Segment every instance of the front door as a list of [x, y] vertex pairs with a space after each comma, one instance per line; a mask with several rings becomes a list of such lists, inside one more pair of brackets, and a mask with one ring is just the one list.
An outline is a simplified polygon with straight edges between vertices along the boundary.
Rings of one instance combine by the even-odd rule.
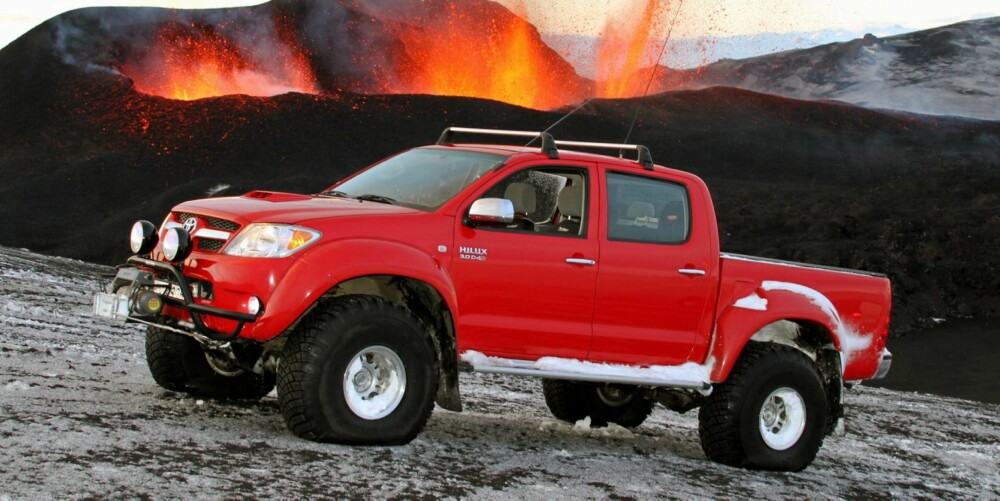
[[[460, 310], [457, 320], [459, 353], [472, 349], [493, 356], [531, 360], [546, 356], [586, 359], [591, 340], [591, 323], [597, 274], [598, 248], [594, 226], [588, 217], [595, 212], [590, 202], [596, 199], [588, 165], [577, 168], [524, 168], [512, 173], [474, 198], [505, 198], [513, 202], [517, 219], [510, 225], [474, 226], [458, 219], [452, 269]], [[465, 215], [474, 200], [470, 199], [462, 208]]]

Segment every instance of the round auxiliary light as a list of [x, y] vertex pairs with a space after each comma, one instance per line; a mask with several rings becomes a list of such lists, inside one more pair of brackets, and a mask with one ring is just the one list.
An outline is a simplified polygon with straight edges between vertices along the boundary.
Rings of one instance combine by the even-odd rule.
[[156, 227], [151, 222], [144, 220], [139, 220], [132, 227], [129, 240], [131, 250], [134, 254], [143, 255], [150, 253], [155, 247], [158, 241], [158, 236]]
[[187, 231], [182, 228], [169, 228], [164, 235], [162, 245], [162, 251], [167, 260], [174, 262], [182, 261], [189, 255], [192, 250], [192, 241]]
[[251, 296], [247, 303], [247, 308], [248, 312], [252, 315], [256, 315], [260, 312], [261, 304], [260, 299], [255, 296]]

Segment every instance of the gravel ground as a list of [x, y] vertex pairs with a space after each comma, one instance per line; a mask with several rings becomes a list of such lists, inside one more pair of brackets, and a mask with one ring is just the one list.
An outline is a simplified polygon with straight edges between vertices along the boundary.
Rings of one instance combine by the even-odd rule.
[[632, 432], [621, 428], [591, 429], [557, 422], [547, 413], [537, 380], [478, 374], [461, 376], [465, 413], [435, 410], [424, 433], [406, 447], [353, 447], [310, 443], [294, 437], [285, 429], [274, 393], [255, 403], [228, 403], [197, 399], [156, 387], [145, 366], [142, 329], [107, 325], [90, 316], [90, 294], [98, 288], [97, 275], [108, 268], [0, 247], [0, 500], [39, 498], [299, 498], [303, 497], [534, 498], [876, 498], [881, 497], [1000, 498], [1000, 405], [859, 386], [847, 394], [847, 434], [829, 437], [814, 464], [800, 474], [752, 472], [709, 463], [698, 445], [696, 411], [681, 415], [659, 408], [646, 423]]

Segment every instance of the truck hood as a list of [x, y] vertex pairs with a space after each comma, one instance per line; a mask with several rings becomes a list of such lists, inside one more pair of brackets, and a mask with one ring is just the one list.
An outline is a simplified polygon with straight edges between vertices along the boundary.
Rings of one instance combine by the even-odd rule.
[[227, 197], [195, 200], [182, 203], [174, 208], [174, 212], [187, 212], [235, 220], [245, 223], [263, 222], [296, 224], [304, 221], [321, 218], [359, 216], [397, 216], [422, 212], [415, 209], [375, 202], [331, 197], [317, 197], [298, 194], [261, 191], [254, 191], [238, 197]]

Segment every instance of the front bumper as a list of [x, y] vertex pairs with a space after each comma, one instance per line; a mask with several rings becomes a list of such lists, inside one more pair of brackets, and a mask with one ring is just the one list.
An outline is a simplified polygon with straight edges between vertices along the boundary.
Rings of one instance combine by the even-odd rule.
[[[107, 292], [95, 294], [93, 303], [95, 316], [115, 321], [126, 322], [130, 321], [162, 327], [169, 330], [186, 334], [194, 333], [213, 340], [231, 341], [236, 339], [247, 323], [254, 322], [261, 313], [253, 314], [214, 307], [197, 303], [192, 292], [192, 285], [178, 267], [164, 262], [133, 256], [126, 261], [129, 266], [120, 267]], [[142, 293], [153, 294], [167, 306], [186, 312], [191, 322], [180, 322], [148, 308], [144, 309], [136, 300]], [[213, 329], [206, 325], [205, 317], [215, 317], [235, 322], [235, 327], [232, 331], [224, 332]], [[119, 291], [128, 291], [120, 295]]]

